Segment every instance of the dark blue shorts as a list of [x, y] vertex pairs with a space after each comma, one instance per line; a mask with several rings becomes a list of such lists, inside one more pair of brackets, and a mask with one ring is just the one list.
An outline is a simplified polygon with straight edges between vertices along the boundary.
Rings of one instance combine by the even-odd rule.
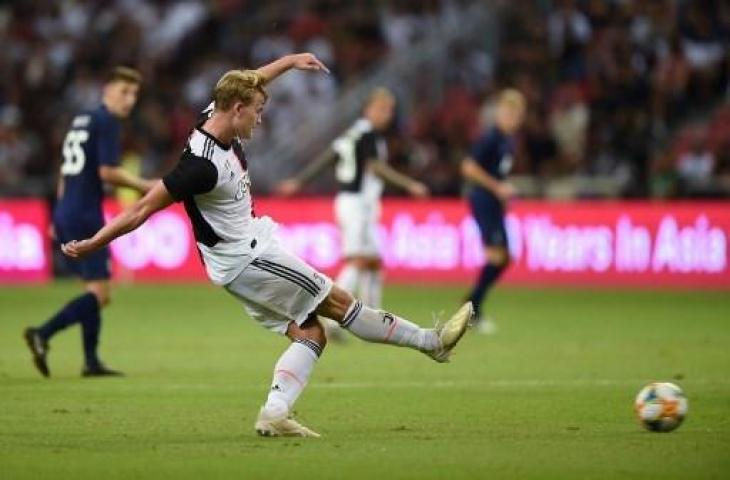
[[508, 248], [508, 239], [505, 224], [504, 209], [499, 201], [495, 200], [470, 197], [469, 201], [472, 213], [475, 220], [481, 233], [482, 241], [485, 246], [491, 246]]
[[[111, 269], [110, 265], [111, 261], [110, 254], [108, 247], [104, 247], [98, 251], [91, 254], [79, 260], [72, 259], [68, 257], [64, 257], [69, 268], [74, 274], [87, 281], [109, 279], [111, 275]], [[74, 240], [80, 240], [92, 237], [104, 224], [101, 222], [76, 222], [61, 218], [54, 218], [54, 226], [57, 242], [64, 243]]]

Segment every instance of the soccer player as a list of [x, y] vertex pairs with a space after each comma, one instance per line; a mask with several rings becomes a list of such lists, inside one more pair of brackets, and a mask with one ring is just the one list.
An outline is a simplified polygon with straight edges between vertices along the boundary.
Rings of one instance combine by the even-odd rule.
[[270, 217], [254, 215], [251, 193], [251, 186], [242, 141], [251, 138], [254, 129], [260, 121], [267, 95], [264, 85], [290, 69], [326, 71], [326, 67], [313, 55], [304, 53], [283, 57], [257, 70], [232, 70], [222, 76], [214, 87], [212, 112], [192, 132], [178, 165], [145, 196], [88, 239], [66, 243], [62, 248], [65, 254], [77, 258], [92, 254], [119, 236], [138, 228], [149, 216], [176, 201], [184, 202], [209, 279], [241, 301], [251, 317], [265, 327], [290, 339], [291, 343], [276, 363], [270, 391], [255, 423], [255, 430], [262, 436], [298, 436], [315, 437], [319, 435], [292, 418], [292, 407], [307, 383], [317, 360], [325, 347], [326, 337], [317, 315], [334, 319], [353, 334], [367, 341], [408, 347], [423, 352], [438, 362], [445, 362], [465, 330], [472, 313], [471, 303], [467, 303], [441, 327], [426, 329], [391, 313], [368, 307], [337, 286], [328, 278], [282, 248], [274, 237], [275, 223]]
[[377, 241], [377, 224], [380, 212], [380, 199], [385, 181], [406, 191], [415, 197], [425, 198], [429, 192], [424, 184], [398, 172], [388, 165], [387, 145], [383, 133], [390, 125], [394, 115], [395, 96], [386, 88], [377, 88], [371, 93], [364, 106], [362, 116], [348, 129], [316, 160], [295, 177], [281, 183], [276, 190], [285, 196], [294, 194], [326, 167], [335, 163], [335, 174], [339, 189], [335, 202], [335, 214], [341, 233], [343, 254], [345, 263], [336, 280], [337, 285], [352, 293], [369, 306], [379, 309], [382, 298], [382, 264], [380, 251]]
[[[62, 242], [91, 235], [104, 225], [102, 210], [103, 184], [129, 187], [145, 194], [155, 182], [129, 174], [119, 166], [120, 148], [120, 120], [128, 117], [137, 100], [142, 77], [136, 70], [120, 66], [111, 70], [104, 84], [101, 104], [98, 108], [80, 113], [73, 118], [62, 147], [62, 161], [53, 221], [56, 239]], [[24, 337], [33, 357], [34, 364], [44, 377], [51, 376], [47, 359], [50, 339], [59, 331], [80, 322], [85, 363], [81, 374], [87, 377], [118, 375], [122, 373], [106, 367], [100, 360], [97, 352], [101, 327], [101, 309], [110, 302], [110, 253], [105, 247], [79, 262], [69, 262], [70, 269], [84, 281], [84, 292], [69, 302], [43, 325], [25, 329]]]
[[475, 311], [475, 330], [481, 333], [493, 333], [495, 329], [493, 321], [483, 318], [481, 307], [487, 292], [508, 266], [510, 261], [507, 235], [504, 220], [506, 203], [516, 194], [515, 188], [505, 180], [512, 166], [514, 154], [514, 145], [513, 136], [522, 124], [526, 107], [525, 99], [519, 91], [512, 89], [506, 89], [500, 93], [497, 100], [495, 124], [482, 135], [472, 148], [470, 155], [463, 160], [461, 166], [462, 175], [470, 185], [468, 199], [472, 214], [477, 223], [485, 249], [486, 261], [468, 298], [473, 303]]

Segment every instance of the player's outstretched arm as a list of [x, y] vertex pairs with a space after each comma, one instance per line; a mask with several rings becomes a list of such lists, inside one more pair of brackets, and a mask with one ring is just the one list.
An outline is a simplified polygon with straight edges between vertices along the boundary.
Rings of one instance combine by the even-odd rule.
[[498, 179], [491, 175], [485, 170], [471, 157], [466, 157], [461, 164], [461, 173], [464, 178], [480, 186], [493, 194], [503, 202], [508, 200], [516, 194], [514, 187], [509, 183]]
[[329, 74], [329, 70], [316, 56], [310, 53], [293, 54], [286, 55], [268, 64], [257, 69], [257, 71], [263, 78], [265, 83], [269, 83], [288, 70], [293, 69], [315, 71], [323, 71]]
[[392, 184], [408, 192], [415, 197], [422, 198], [428, 197], [429, 193], [428, 187], [424, 184], [408, 176], [397, 171], [391, 167], [384, 161], [379, 161], [378, 160], [370, 162], [370, 167], [374, 173], [387, 182]]
[[128, 172], [120, 167], [104, 165], [99, 167], [99, 177], [105, 182], [120, 187], [126, 187], [134, 189], [143, 194], [147, 193], [155, 184], [156, 180], [149, 180], [141, 178]]
[[287, 179], [277, 184], [275, 188], [275, 192], [280, 195], [289, 196], [296, 194], [301, 190], [302, 186], [310, 181], [323, 170], [337, 160], [337, 154], [330, 147], [312, 162], [305, 167], [299, 174], [292, 178]]
[[134, 230], [144, 223], [154, 213], [165, 208], [173, 203], [173, 199], [166, 188], [162, 181], [157, 181], [153, 187], [146, 195], [116, 217], [102, 228], [91, 239], [74, 240], [62, 245], [62, 252], [71, 258], [80, 258], [105, 246], [118, 237]]

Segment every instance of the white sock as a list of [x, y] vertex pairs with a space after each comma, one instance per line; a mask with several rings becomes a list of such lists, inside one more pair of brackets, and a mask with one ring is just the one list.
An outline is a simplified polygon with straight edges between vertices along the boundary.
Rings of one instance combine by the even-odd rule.
[[361, 271], [352, 264], [346, 263], [338, 275], [336, 279], [335, 283], [346, 291], [354, 295], [356, 294], [356, 291], [361, 280]]
[[371, 308], [378, 309], [381, 307], [382, 297], [382, 272], [379, 270], [366, 270], [361, 273], [359, 294], [359, 299], [366, 305], [370, 306]]
[[355, 301], [348, 310], [343, 321], [342, 326], [358, 337], [369, 342], [390, 344], [409, 347], [422, 351], [430, 351], [439, 347], [439, 339], [434, 329], [425, 329], [407, 320], [387, 312], [379, 311], [363, 305], [360, 301]]
[[281, 356], [275, 366], [271, 388], [264, 408], [274, 415], [282, 415], [290, 412], [294, 404], [306, 385], [316, 362], [322, 352], [322, 347], [316, 343], [305, 339], [296, 339]]

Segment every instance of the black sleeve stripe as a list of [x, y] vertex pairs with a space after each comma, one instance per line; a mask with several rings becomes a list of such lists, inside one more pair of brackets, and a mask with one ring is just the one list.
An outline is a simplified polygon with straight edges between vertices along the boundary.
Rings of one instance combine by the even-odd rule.
[[163, 178], [163, 183], [171, 195], [177, 202], [191, 197], [197, 195], [209, 192], [216, 186], [218, 179], [218, 172], [213, 163], [206, 159], [197, 156], [186, 150], [183, 154], [180, 161], [176, 167]]
[[207, 159], [210, 160], [212, 159], [213, 147], [213, 143], [210, 139], [206, 137], [206, 138], [203, 145], [202, 152], [202, 156]]

